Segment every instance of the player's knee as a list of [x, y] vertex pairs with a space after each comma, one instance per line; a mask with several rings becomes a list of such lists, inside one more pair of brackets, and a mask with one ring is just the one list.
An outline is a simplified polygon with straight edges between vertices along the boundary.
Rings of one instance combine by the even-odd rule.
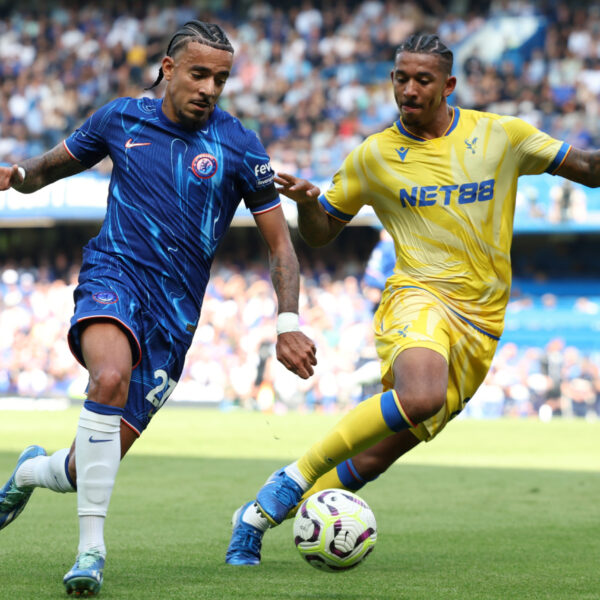
[[107, 404], [117, 406], [124, 406], [127, 396], [129, 385], [129, 373], [113, 367], [106, 367], [90, 375], [90, 381], [88, 395], [89, 399], [102, 404]]
[[401, 393], [396, 390], [400, 404], [413, 424], [420, 423], [430, 418], [439, 412], [444, 405], [446, 400], [446, 396], [445, 392], [433, 390], [430, 388], [422, 390], [410, 392], [402, 391]]

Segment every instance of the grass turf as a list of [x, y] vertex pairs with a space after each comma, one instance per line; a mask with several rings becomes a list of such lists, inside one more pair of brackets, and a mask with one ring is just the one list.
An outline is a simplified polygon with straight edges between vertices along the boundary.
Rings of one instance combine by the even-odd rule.
[[[260, 486], [270, 472], [300, 452], [338, 419], [330, 415], [269, 415], [174, 408], [164, 409], [121, 466], [106, 525], [106, 539], [109, 551], [101, 599], [278, 599], [419, 600], [598, 599], [600, 586], [597, 563], [600, 552], [600, 424], [577, 421], [455, 421], [433, 443], [420, 446], [377, 481], [359, 492], [370, 504], [378, 519], [379, 537], [374, 553], [357, 570], [340, 574], [321, 573], [304, 564], [293, 547], [290, 522], [267, 534], [261, 567], [229, 567], [223, 561], [229, 538], [231, 513]], [[62, 576], [73, 563], [77, 541], [76, 495], [61, 495], [37, 489], [21, 518], [0, 533], [0, 599], [63, 597]], [[77, 409], [60, 413], [0, 412], [0, 481], [12, 471], [17, 455], [24, 446], [34, 441], [53, 451], [70, 443], [77, 421]]]

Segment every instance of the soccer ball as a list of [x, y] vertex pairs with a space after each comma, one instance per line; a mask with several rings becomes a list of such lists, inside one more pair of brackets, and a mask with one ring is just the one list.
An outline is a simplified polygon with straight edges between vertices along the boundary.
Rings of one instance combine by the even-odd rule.
[[352, 492], [336, 489], [329, 489], [315, 493], [303, 502], [296, 513], [293, 530], [295, 544], [302, 557], [312, 566], [323, 571], [337, 572], [354, 568], [364, 560], [373, 550], [377, 537], [377, 528], [374, 514], [365, 501]]

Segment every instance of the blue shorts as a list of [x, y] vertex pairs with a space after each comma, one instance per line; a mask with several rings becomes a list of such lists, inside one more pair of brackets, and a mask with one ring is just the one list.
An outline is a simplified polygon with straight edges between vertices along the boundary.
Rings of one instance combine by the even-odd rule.
[[182, 372], [186, 353], [189, 345], [174, 338], [140, 302], [138, 298], [129, 287], [110, 277], [95, 277], [80, 284], [74, 291], [75, 310], [68, 336], [69, 346], [76, 359], [85, 367], [80, 344], [81, 334], [86, 325], [94, 321], [108, 319], [116, 322], [128, 336], [132, 351], [132, 373], [127, 402], [124, 410], [123, 421], [139, 436], [147, 426], [151, 418], [166, 401], [176, 385]]

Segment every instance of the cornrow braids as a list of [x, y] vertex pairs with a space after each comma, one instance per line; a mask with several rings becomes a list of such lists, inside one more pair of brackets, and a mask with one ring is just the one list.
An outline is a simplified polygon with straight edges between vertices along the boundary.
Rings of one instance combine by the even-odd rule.
[[[234, 49], [223, 29], [219, 25], [212, 23], [207, 23], [196, 20], [192, 20], [185, 23], [171, 38], [167, 47], [166, 55], [171, 57], [184, 47], [191, 41], [206, 45], [216, 49], [234, 53]], [[161, 65], [157, 78], [153, 84], [145, 89], [148, 90], [157, 86], [163, 80], [163, 71]]]
[[451, 75], [453, 64], [453, 53], [440, 39], [436, 34], [413, 34], [401, 43], [396, 52], [396, 57], [403, 52], [430, 54], [435, 54], [439, 55], [441, 61], [446, 68], [448, 74]]

